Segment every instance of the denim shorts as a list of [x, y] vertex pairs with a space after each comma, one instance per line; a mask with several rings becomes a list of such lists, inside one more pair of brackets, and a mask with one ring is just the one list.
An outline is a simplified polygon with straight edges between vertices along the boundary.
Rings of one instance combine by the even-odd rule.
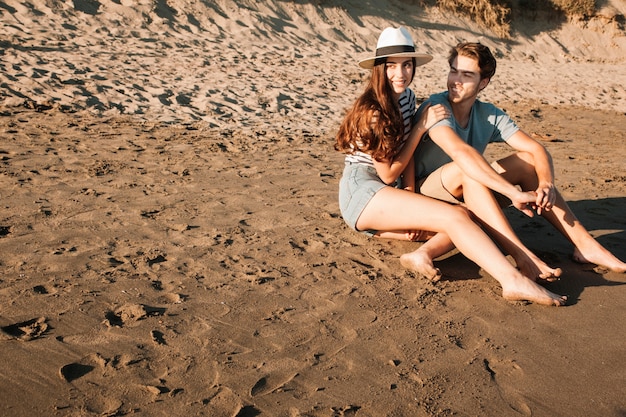
[[[356, 230], [356, 223], [362, 212], [374, 195], [383, 188], [387, 186], [378, 176], [375, 168], [367, 165], [356, 163], [346, 163], [339, 185], [339, 204], [341, 213], [344, 220], [352, 229]], [[369, 236], [372, 236], [377, 232], [372, 230], [361, 231]]]

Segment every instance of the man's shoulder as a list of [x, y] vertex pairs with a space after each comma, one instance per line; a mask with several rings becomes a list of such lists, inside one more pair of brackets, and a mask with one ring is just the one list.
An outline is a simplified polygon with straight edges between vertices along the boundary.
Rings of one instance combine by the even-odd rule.
[[473, 108], [481, 112], [481, 113], [498, 114], [504, 114], [505, 112], [501, 108], [490, 102], [482, 101], [477, 99], [474, 103]]
[[484, 135], [491, 131], [491, 137], [488, 142], [496, 142], [508, 140], [518, 129], [517, 125], [505, 111], [501, 108], [492, 103], [476, 100], [474, 104], [470, 121], [472, 128], [475, 132], [480, 132]]
[[426, 102], [430, 103], [431, 105], [448, 103], [448, 92], [446, 91], [442, 91], [444, 92], [436, 93], [431, 95]]

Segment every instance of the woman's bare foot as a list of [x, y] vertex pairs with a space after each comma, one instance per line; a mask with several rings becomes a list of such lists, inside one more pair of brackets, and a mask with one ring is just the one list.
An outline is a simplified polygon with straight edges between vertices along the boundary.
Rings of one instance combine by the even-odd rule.
[[502, 288], [502, 295], [506, 300], [515, 301], [528, 301], [547, 306], [561, 306], [565, 304], [567, 300], [567, 296], [562, 296], [551, 292], [527, 278], [523, 277], [511, 279], [505, 283], [501, 282]]
[[575, 248], [573, 255], [574, 262], [582, 263], [590, 263], [605, 267], [614, 272], [622, 273], [626, 272], [626, 263], [624, 263], [603, 247], [598, 244], [599, 247], [591, 250], [587, 250], [587, 254], [583, 254], [581, 250]]
[[441, 271], [433, 265], [433, 260], [428, 255], [418, 249], [417, 251], [401, 255], [400, 260], [401, 264], [406, 268], [424, 276], [434, 282], [441, 280]]

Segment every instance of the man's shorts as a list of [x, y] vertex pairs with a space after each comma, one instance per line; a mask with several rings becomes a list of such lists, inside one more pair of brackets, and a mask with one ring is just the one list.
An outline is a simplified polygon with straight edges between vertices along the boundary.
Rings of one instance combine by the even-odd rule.
[[428, 177], [417, 180], [417, 190], [420, 194], [453, 204], [463, 204], [463, 201], [456, 198], [445, 188], [442, 182], [442, 172], [445, 167], [445, 165], [432, 172]]

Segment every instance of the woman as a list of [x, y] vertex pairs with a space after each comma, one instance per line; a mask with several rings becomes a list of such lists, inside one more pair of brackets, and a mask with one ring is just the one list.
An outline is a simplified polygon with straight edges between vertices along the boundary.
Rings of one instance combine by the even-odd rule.
[[[342, 216], [350, 227], [371, 236], [390, 237], [406, 236], [410, 239], [423, 239], [429, 237], [429, 232], [404, 232], [428, 230], [446, 235], [463, 254], [480, 266], [501, 284], [503, 298], [510, 300], [526, 300], [545, 305], [563, 306], [567, 298], [548, 291], [523, 275], [509, 262], [495, 244], [471, 218], [468, 210], [415, 193], [413, 154], [422, 135], [435, 123], [448, 115], [447, 110], [441, 106], [433, 106], [411, 127], [411, 118], [415, 112], [415, 94], [408, 88], [413, 79], [416, 67], [430, 61], [432, 56], [416, 53], [413, 41], [407, 30], [402, 28], [386, 28], [379, 37], [375, 56], [359, 62], [359, 66], [372, 70], [370, 79], [363, 93], [348, 112], [337, 134], [335, 148], [346, 154], [344, 170], [339, 189], [339, 199]], [[426, 255], [421, 266], [417, 250], [411, 258], [412, 268], [431, 276], [436, 270]], [[534, 196], [529, 192], [527, 202], [534, 202]]]

